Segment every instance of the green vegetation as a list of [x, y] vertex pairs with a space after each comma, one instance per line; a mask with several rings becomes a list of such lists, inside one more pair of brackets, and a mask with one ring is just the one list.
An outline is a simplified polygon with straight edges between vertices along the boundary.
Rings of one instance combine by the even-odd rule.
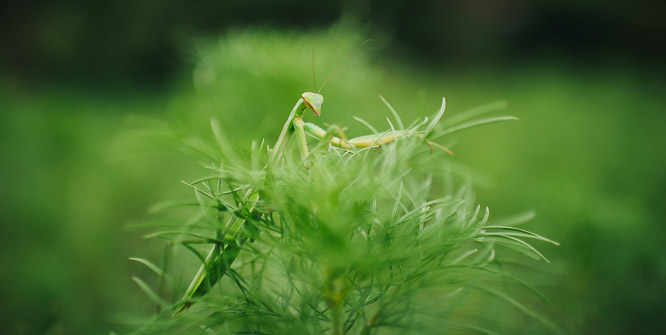
[[[407, 141], [356, 156], [377, 163], [386, 155], [413, 147], [421, 158], [444, 160], [440, 166], [430, 168], [435, 182], [429, 196], [435, 200], [474, 187], [477, 201], [491, 208], [491, 221], [533, 209], [537, 217], [522, 227], [563, 243], [558, 248], [539, 242], [538, 249], [552, 261], [547, 266], [505, 249], [496, 248], [505, 270], [540, 290], [553, 303], [554, 309], [523, 285], [494, 275], [477, 284], [504, 294], [500, 297], [474, 290], [447, 320], [504, 333], [550, 333], [542, 321], [548, 320], [568, 333], [653, 333], [663, 329], [663, 280], [666, 276], [666, 263], [662, 256], [666, 233], [661, 220], [665, 162], [657, 150], [666, 144], [661, 127], [665, 124], [662, 78], [622, 63], [603, 63], [584, 67], [542, 59], [527, 64], [480, 68], [421, 68], [390, 60], [378, 42], [356, 55], [327, 83], [322, 114], [314, 123], [343, 125], [351, 137], [369, 132], [352, 117], [359, 116], [381, 129], [386, 128], [385, 116], [393, 117], [377, 95], [384, 95], [406, 121], [420, 119], [438, 109], [443, 94], [448, 105], [442, 126], [467, 110], [499, 100], [509, 101], [506, 113], [519, 117], [521, 121], [468, 130], [442, 140], [457, 156], [429, 155], [427, 146]], [[2, 189], [3, 230], [0, 260], [1, 293], [9, 307], [0, 318], [7, 333], [81, 333], [133, 330], [156, 310], [130, 277], [135, 275], [169, 302], [178, 300], [149, 268], [126, 259], [136, 255], [162, 266], [164, 241], [140, 239], [146, 229], [126, 230], [128, 224], [164, 225], [166, 220], [180, 228], [196, 209], [176, 209], [143, 218], [144, 209], [163, 199], [192, 202], [192, 190], [178, 181], [195, 181], [202, 175], [199, 162], [220, 164], [187, 148], [216, 143], [208, 121], [213, 117], [220, 121], [230, 151], [249, 158], [252, 139], [273, 142], [296, 98], [312, 86], [311, 45], [315, 47], [315, 67], [319, 83], [363, 38], [335, 29], [317, 36], [258, 31], [238, 32], [198, 44], [193, 79], [163, 92], [150, 92], [141, 88], [101, 95], [98, 91], [61, 88], [57, 90], [25, 90], [2, 83], [0, 144], [4, 156], [0, 171], [5, 180]], [[222, 302], [239, 304], [240, 290], [228, 275], [214, 287], [215, 291], [175, 319], [183, 328], [207, 319], [204, 307]], [[187, 285], [200, 264], [188, 251], [174, 247], [167, 271], [179, 288]], [[284, 166], [307, 178], [301, 181], [285, 179], [296, 199], [305, 199], [301, 191], [325, 197], [328, 188], [314, 190], [302, 184], [317, 170], [304, 170], [288, 159]], [[250, 258], [271, 245], [270, 234], [262, 233], [245, 255], [238, 274], [253, 279]], [[403, 192], [417, 199], [427, 194], [414, 193], [413, 185], [430, 172], [419, 171], [403, 183]], [[340, 161], [335, 152], [319, 152], [324, 172], [333, 173], [328, 164]], [[305, 205], [277, 203], [290, 219]], [[399, 186], [380, 196], [380, 203], [395, 203]], [[434, 272], [433, 279], [449, 281], [471, 273], [457, 270], [449, 277]], [[358, 161], [342, 161], [360, 170], [348, 176], [368, 174]], [[392, 174], [383, 174], [367, 182], [383, 186]], [[527, 313], [506, 304], [508, 296], [525, 306]], [[345, 249], [350, 261], [359, 262], [361, 251]], [[409, 321], [432, 325], [433, 318], [422, 315]], [[238, 162], [249, 171], [259, 171], [263, 164], [252, 166], [241, 158]], [[427, 289], [412, 297], [417, 301], [435, 294]], [[444, 171], [448, 168], [457, 179], [447, 185]], [[257, 290], [257, 299], [280, 293]], [[354, 202], [372, 189], [344, 198]], [[187, 152], [194, 160], [172, 153], [173, 148]], [[440, 298], [453, 291], [451, 285], [436, 294]], [[270, 271], [279, 272], [284, 263], [274, 262]], [[239, 174], [238, 179], [248, 185], [250, 175]], [[267, 281], [260, 286], [267, 291], [273, 284]], [[305, 232], [298, 230], [294, 236], [305, 239]]]
[[[148, 236], [168, 240], [168, 253], [193, 253], [188, 261], [202, 266], [186, 291], [167, 272], [183, 277], [183, 263], [165, 260], [162, 269], [145, 259], [133, 259], [144, 264], [160, 277], [160, 285], [171, 284], [165, 295], [173, 301], [166, 301], [139, 278], [133, 278], [160, 309], [158, 318], [141, 328], [141, 333], [184, 332], [258, 333], [373, 334], [392, 329], [404, 333], [441, 332], [444, 328], [483, 329], [475, 323], [468, 324], [451, 315], [459, 310], [474, 318], [474, 310], [462, 308], [473, 293], [486, 293], [535, 318], [554, 331], [558, 328], [519, 302], [497, 284], [503, 279], [536, 290], [504, 270], [495, 250], [496, 245], [506, 247], [537, 259], [546, 258], [525, 240], [553, 241], [514, 226], [522, 220], [499, 222], [489, 218], [489, 210], [475, 204], [469, 185], [456, 190], [452, 181], [457, 175], [444, 157], [445, 151], [433, 152], [426, 142], [472, 126], [512, 119], [507, 117], [477, 118], [494, 108], [478, 109], [458, 116], [448, 127], [438, 127], [445, 110], [444, 104], [431, 120], [415, 121], [405, 136], [380, 148], [345, 150], [319, 143], [304, 163], [301, 157], [288, 150], [282, 159], [276, 154], [281, 146], [276, 143], [273, 151], [266, 155], [266, 145], [254, 141], [250, 164], [245, 164], [233, 150], [216, 120], [212, 123], [216, 146], [194, 141], [183, 145], [193, 151], [210, 155], [209, 175], [187, 184], [194, 190], [197, 202], [181, 205], [199, 207], [173, 224], [158, 224], [156, 231]], [[403, 121], [396, 115], [395, 124], [402, 127]], [[199, 246], [212, 244], [208, 252]]]

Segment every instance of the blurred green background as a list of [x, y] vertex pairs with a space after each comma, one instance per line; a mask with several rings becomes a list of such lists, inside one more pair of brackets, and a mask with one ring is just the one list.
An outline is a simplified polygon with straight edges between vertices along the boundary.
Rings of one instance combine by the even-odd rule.
[[[338, 71], [322, 92], [326, 98], [321, 123], [335, 123], [349, 127], [349, 135], [362, 135], [363, 127], [351, 119], [358, 115], [383, 129], [388, 112], [377, 96], [381, 93], [408, 121], [437, 110], [442, 95], [447, 97], [447, 116], [496, 100], [508, 100], [508, 112], [522, 121], [466, 131], [455, 137], [455, 159], [476, 172], [478, 201], [489, 206], [495, 218], [535, 209], [537, 217], [527, 228], [563, 243], [560, 247], [541, 246], [551, 265], [525, 260], [522, 276], [536, 285], [554, 302], [554, 310], [534, 305], [570, 334], [653, 334], [666, 332], [666, 278], [664, 202], [666, 195], [664, 151], [666, 136], [665, 66], [666, 2], [644, 0], [612, 4], [602, 1], [453, 1], [445, 2], [369, 1], [277, 2], [262, 0], [235, 2], [88, 2], [74, 0], [59, 2], [1, 4], [0, 97], [0, 208], [2, 227], [0, 241], [0, 334], [92, 334], [127, 329], [122, 324], [129, 316], [151, 314], [152, 306], [130, 279], [132, 275], [149, 276], [148, 271], [126, 259], [135, 255], [158, 260], [161, 250], [126, 226], [149, 218], [147, 207], [161, 200], [189, 196], [189, 191], [179, 182], [201, 175], [196, 162], [145, 138], [141, 129], [173, 128], [178, 134], [205, 134], [209, 116], [219, 117], [237, 147], [246, 150], [252, 137], [273, 139], [300, 93], [312, 88], [312, 59], [319, 84], [346, 55], [366, 38], [375, 39]], [[506, 333], [545, 333], [535, 322], [517, 317], [506, 305], [479, 306], [481, 322]]]

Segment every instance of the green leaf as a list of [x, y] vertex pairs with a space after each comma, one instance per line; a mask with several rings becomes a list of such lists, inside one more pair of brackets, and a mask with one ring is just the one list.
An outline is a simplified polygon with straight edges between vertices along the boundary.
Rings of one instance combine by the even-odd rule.
[[463, 121], [478, 117], [488, 113], [506, 108], [508, 104], [506, 101], [499, 101], [476, 107], [471, 109], [455, 115], [453, 115], [447, 118], [446, 122], [449, 127]]
[[513, 298], [496, 290], [489, 289], [482, 286], [474, 285], [466, 285], [468, 286], [498, 297], [507, 302], [514, 307], [525, 314], [539, 321], [548, 328], [555, 333], [559, 334], [563, 334], [562, 330], [556, 325], [545, 317], [536, 312], [531, 310]]
[[[161, 269], [149, 261], [143, 258], [131, 257], [130, 260], [138, 262], [143, 264], [158, 275], [161, 278], [168, 282], [175, 290], [179, 291], [178, 287], [172, 279], [172, 278]], [[179, 294], [181, 293], [180, 291]]]
[[371, 132], [372, 133], [378, 133], [378, 130], [371, 125], [371, 124], [364, 120], [359, 117], [354, 116], [353, 119], [361, 123], [367, 127]]
[[535, 239], [550, 243], [556, 245], [560, 245], [558, 242], [554, 241], [532, 232], [522, 229], [514, 227], [504, 226], [487, 226], [483, 228], [487, 230], [490, 229], [496, 229], [504, 231], [501, 234], [519, 237], [523, 237]]
[[154, 303], [159, 306], [163, 309], [167, 307], [169, 305], [161, 299], [158, 294], [155, 293], [147, 284], [137, 277], [132, 277], [132, 280], [136, 282], [139, 287], [148, 297]]
[[[440, 109], [436, 115], [432, 120], [426, 129], [425, 136], [426, 138], [430, 138], [430, 135], [438, 124], [444, 113], [446, 108], [446, 101], [444, 97], [442, 100], [442, 104], [440, 108]], [[432, 137], [435, 138], [437, 137]]]
[[465, 130], [483, 125], [500, 122], [507, 121], [515, 121], [520, 119], [512, 116], [500, 116], [498, 117], [494, 117], [488, 118], [467, 122], [457, 125], [446, 128], [440, 132], [434, 135], [433, 135], [432, 139], [437, 138], [457, 132], [463, 130]]
[[382, 101], [389, 109], [395, 118], [400, 129], [403, 130], [405, 129], [404, 125], [399, 115], [396, 111], [385, 98], [381, 95], [379, 95], [379, 96]]

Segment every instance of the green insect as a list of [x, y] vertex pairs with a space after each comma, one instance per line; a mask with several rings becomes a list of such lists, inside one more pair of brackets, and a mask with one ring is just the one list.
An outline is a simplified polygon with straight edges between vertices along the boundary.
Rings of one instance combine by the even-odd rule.
[[[307, 109], [311, 110], [316, 116], [320, 116], [324, 97], [319, 93], [331, 77], [339, 68], [343, 64], [355, 53], [368, 42], [373, 41], [370, 39], [364, 42], [348, 55], [335, 69], [324, 82], [317, 93], [309, 92], [304, 92], [299, 99], [289, 115], [285, 123], [278, 139], [273, 149], [271, 160], [277, 159], [283, 150], [286, 143], [285, 138], [290, 131], [294, 133], [298, 144], [299, 151], [304, 161], [309, 155], [309, 151], [306, 139], [306, 133], [324, 141], [328, 141], [333, 145], [345, 149], [376, 147], [389, 143], [399, 138], [409, 134], [410, 130], [395, 130], [382, 133], [378, 133], [347, 139], [342, 130], [338, 126], [333, 126], [327, 131], [313, 123], [303, 121], [304, 114]], [[449, 149], [438, 144], [427, 140], [422, 135], [418, 135], [432, 148], [434, 146], [438, 147], [453, 155]]]
[[[299, 151], [303, 160], [307, 158], [309, 154], [306, 138], [306, 133], [311, 135], [321, 140], [328, 141], [334, 146], [346, 149], [377, 147], [391, 142], [410, 133], [410, 130], [393, 130], [382, 133], [378, 133], [347, 139], [340, 128], [336, 126], [332, 127], [327, 131], [313, 123], [303, 121], [304, 114], [307, 109], [312, 110], [317, 117], [321, 114], [321, 109], [324, 99], [320, 93], [304, 92], [292, 110], [273, 149], [272, 160], [277, 159], [284, 148], [286, 136], [291, 130], [294, 134], [298, 143]], [[423, 139], [431, 148], [435, 146], [444, 150], [453, 156], [453, 153], [447, 148], [436, 143], [426, 140], [420, 133], [418, 136]], [[443, 101], [442, 112], [445, 106]], [[333, 135], [336, 132], [338, 136]]]
[[[380, 146], [390, 142], [409, 133], [407, 130], [401, 130], [385, 133], [372, 134], [350, 139], [346, 139], [340, 128], [334, 126], [328, 132], [313, 123], [303, 121], [304, 114], [307, 109], [312, 110], [317, 117], [321, 114], [321, 109], [324, 99], [320, 93], [304, 92], [291, 112], [275, 145], [272, 158], [275, 159], [283, 149], [287, 132], [293, 131], [297, 141], [302, 160], [308, 157], [309, 151], [306, 140], [306, 133], [307, 133], [321, 140], [327, 140], [333, 145], [344, 149], [363, 148], [374, 146]], [[333, 131], [339, 136], [333, 136]]]

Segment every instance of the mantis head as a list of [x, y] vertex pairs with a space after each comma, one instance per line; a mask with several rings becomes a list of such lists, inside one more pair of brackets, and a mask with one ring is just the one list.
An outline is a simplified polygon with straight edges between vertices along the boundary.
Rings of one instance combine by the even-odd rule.
[[311, 109], [317, 117], [318, 116], [319, 116], [321, 112], [321, 106], [324, 100], [323, 96], [317, 93], [307, 92], [306, 92], [302, 94], [302, 99], [305, 104], [306, 108]]

